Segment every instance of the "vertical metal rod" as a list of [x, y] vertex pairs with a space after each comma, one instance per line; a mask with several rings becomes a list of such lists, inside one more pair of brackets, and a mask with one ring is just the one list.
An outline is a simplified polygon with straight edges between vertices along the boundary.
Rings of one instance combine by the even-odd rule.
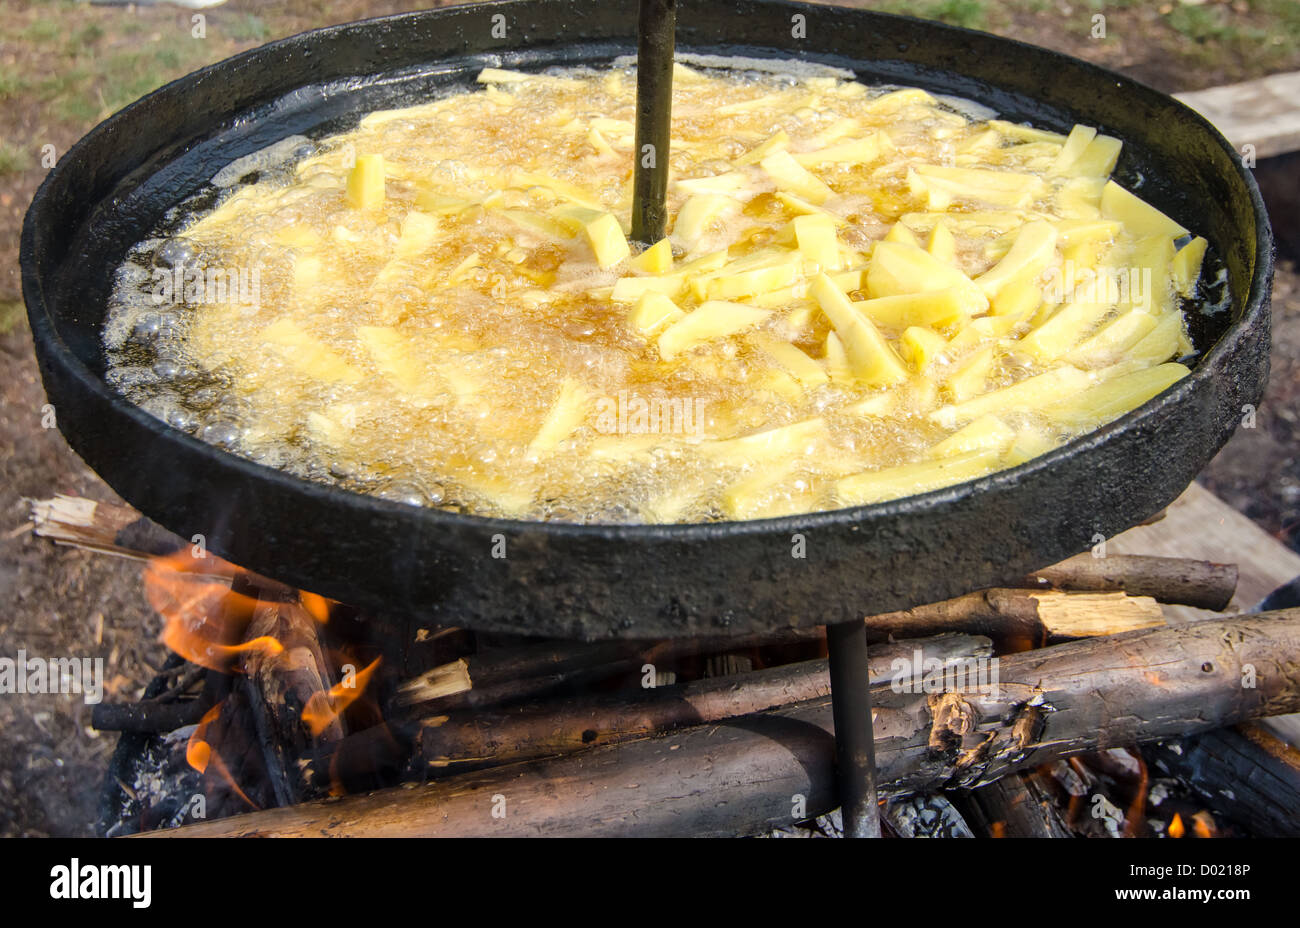
[[875, 763], [872, 719], [868, 681], [866, 632], [864, 622], [857, 620], [826, 627], [838, 774], [844, 835], [851, 838], [880, 837], [879, 813], [875, 783]]
[[632, 213], [631, 238], [647, 247], [663, 239], [666, 223], [666, 193], [669, 162], [672, 84], [675, 37], [676, 0], [639, 0], [637, 93], [635, 139], [634, 193]]

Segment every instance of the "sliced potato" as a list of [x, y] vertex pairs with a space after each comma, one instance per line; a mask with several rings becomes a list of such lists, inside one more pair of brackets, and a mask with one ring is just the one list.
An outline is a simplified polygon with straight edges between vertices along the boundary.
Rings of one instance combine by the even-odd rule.
[[995, 449], [985, 449], [960, 455], [871, 471], [841, 479], [835, 484], [834, 497], [840, 506], [858, 506], [930, 491], [988, 474], [997, 468], [999, 454]]
[[857, 311], [848, 299], [825, 274], [818, 274], [811, 287], [811, 293], [828, 317], [842, 342], [855, 377], [866, 385], [883, 385], [901, 382], [907, 378], [905, 366], [869, 319]]
[[682, 353], [708, 341], [734, 334], [759, 324], [771, 315], [771, 311], [733, 302], [721, 301], [707, 301], [691, 312], [668, 327], [657, 339], [660, 356], [666, 361], [671, 361]]

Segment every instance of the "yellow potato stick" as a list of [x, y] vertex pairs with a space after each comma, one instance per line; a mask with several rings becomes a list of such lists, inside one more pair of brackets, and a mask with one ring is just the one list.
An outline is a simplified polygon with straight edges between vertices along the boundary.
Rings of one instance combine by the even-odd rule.
[[725, 215], [740, 208], [742, 204], [734, 198], [719, 194], [706, 194], [692, 195], [678, 212], [673, 229], [669, 237], [672, 243], [688, 250], [693, 248], [705, 235], [713, 224]]
[[1046, 268], [1054, 256], [1058, 233], [1051, 223], [1037, 219], [1022, 226], [1009, 252], [992, 268], [977, 278], [975, 282], [990, 300], [996, 297], [1003, 288], [1015, 281], [1022, 280], [1035, 281]]
[[1127, 231], [1139, 237], [1166, 236], [1172, 239], [1187, 234], [1187, 229], [1150, 204], [1111, 180], [1105, 185], [1101, 198], [1100, 208], [1103, 216], [1123, 223]]
[[909, 326], [903, 332], [899, 340], [900, 353], [917, 373], [926, 373], [928, 369], [945, 358], [945, 353], [948, 348], [948, 341], [932, 329], [921, 326]]
[[1008, 467], [1014, 467], [1040, 456], [1054, 449], [1058, 444], [1051, 437], [1041, 430], [1033, 427], [1024, 427], [1019, 430], [1005, 453], [1004, 461]]
[[851, 385], [857, 381], [841, 340], [835, 332], [831, 331], [827, 334], [825, 342], [825, 363], [829, 376], [834, 383], [844, 386]]
[[585, 233], [595, 255], [599, 267], [605, 270], [630, 256], [630, 248], [626, 238], [616, 218], [612, 214], [606, 213], [585, 226]]
[[820, 416], [809, 419], [731, 439], [700, 442], [697, 449], [707, 457], [732, 462], [738, 467], [759, 461], [783, 460], [794, 457], [812, 454], [825, 442], [827, 432], [825, 421]]
[[771, 136], [765, 141], [748, 152], [734, 160], [733, 164], [740, 166], [756, 164], [768, 155], [778, 150], [782, 150], [788, 147], [790, 139], [785, 130], [781, 129]]
[[819, 274], [812, 283], [811, 292], [834, 327], [843, 345], [855, 377], [865, 385], [884, 385], [901, 382], [907, 378], [905, 366], [869, 319], [862, 315], [825, 274]]
[[941, 220], [934, 225], [927, 246], [928, 252], [939, 260], [951, 264], [956, 261], [956, 243], [953, 235], [945, 221]]
[[1035, 281], [1025, 278], [1008, 282], [990, 303], [990, 315], [1009, 317], [1017, 320], [1024, 320], [1042, 304], [1042, 288]]
[[1191, 297], [1201, 273], [1201, 268], [1208, 244], [1206, 239], [1197, 236], [1176, 252], [1172, 263], [1175, 291], [1183, 297]]
[[915, 234], [905, 223], [900, 220], [893, 225], [883, 239], [884, 242], [899, 243], [919, 247], [920, 244]]
[[1096, 136], [1097, 132], [1095, 128], [1079, 125], [1075, 125], [1049, 168], [1049, 173], [1058, 174], [1067, 172], [1078, 160]]
[[1160, 317], [1150, 332], [1129, 348], [1125, 355], [1125, 360], [1146, 366], [1167, 361], [1181, 353], [1184, 342], [1184, 321], [1181, 313], [1172, 313]]
[[927, 451], [927, 456], [933, 458], [952, 457], [979, 451], [995, 450], [1000, 453], [1009, 447], [1016, 437], [1016, 433], [996, 415], [986, 415], [971, 422], [943, 440], [930, 447]]
[[880, 154], [881, 144], [879, 136], [874, 134], [865, 138], [848, 141], [817, 150], [794, 155], [795, 162], [805, 167], [815, 167], [822, 164], [835, 163], [864, 164], [875, 160]]
[[409, 340], [392, 327], [360, 326], [356, 330], [358, 337], [374, 365], [398, 390], [408, 401], [421, 401], [431, 399], [436, 393], [429, 372], [411, 350]]
[[1074, 365], [1085, 368], [1096, 368], [1116, 362], [1156, 327], [1158, 320], [1156, 316], [1141, 309], [1132, 309], [1122, 313], [1108, 323], [1066, 355], [1066, 359]]
[[680, 354], [708, 341], [738, 333], [763, 321], [771, 315], [771, 311], [733, 302], [719, 301], [708, 301], [668, 327], [657, 339], [660, 356], [666, 361], [671, 361]]
[[1041, 177], [1026, 173], [928, 165], [919, 165], [908, 171], [909, 185], [914, 193], [925, 195], [930, 209], [947, 209], [954, 200], [964, 200], [1021, 208], [1026, 207], [1045, 194], [1048, 189]]
[[803, 215], [795, 217], [791, 224], [800, 254], [817, 265], [820, 271], [831, 271], [841, 266], [840, 253], [835, 224], [826, 215]]
[[858, 506], [930, 491], [985, 475], [996, 469], [999, 455], [995, 449], [986, 449], [957, 456], [881, 469], [840, 479], [835, 485], [834, 496], [840, 506]]
[[348, 176], [345, 198], [349, 206], [362, 210], [370, 210], [377, 209], [385, 203], [385, 164], [383, 155], [379, 154], [358, 155], [355, 165]]
[[961, 403], [986, 392], [988, 378], [991, 372], [994, 355], [994, 346], [988, 345], [973, 352], [960, 362], [944, 382], [944, 389], [950, 399], [955, 403]]
[[939, 328], [963, 325], [970, 317], [972, 305], [967, 291], [956, 289], [880, 297], [852, 303], [854, 308], [877, 324], [891, 329], [900, 330], [912, 326], [924, 326]]
[[566, 378], [561, 385], [556, 398], [536, 434], [528, 446], [528, 450], [533, 453], [549, 452], [554, 450], [580, 427], [588, 416], [595, 398], [580, 382], [572, 378]]
[[987, 124], [1004, 136], [1017, 142], [1032, 143], [1047, 142], [1062, 145], [1066, 142], [1067, 137], [1055, 132], [1040, 129], [1017, 123], [1013, 123], [1003, 120], [993, 119]]
[[685, 313], [679, 308], [675, 302], [663, 293], [649, 291], [642, 295], [629, 315], [629, 323], [635, 331], [645, 337], [649, 337], [666, 327], [685, 317]]
[[629, 266], [635, 269], [646, 273], [659, 274], [671, 270], [673, 261], [671, 243], [665, 238], [645, 250], [629, 261]]
[[1063, 366], [1029, 378], [1006, 387], [977, 396], [957, 404], [940, 407], [929, 415], [930, 420], [945, 428], [954, 428], [985, 415], [1032, 411], [1053, 402], [1062, 396], [1081, 391], [1092, 383], [1092, 378], [1085, 372], [1071, 366]]
[[781, 150], [770, 153], [760, 161], [760, 165], [763, 170], [780, 189], [791, 193], [808, 201], [814, 205], [819, 206], [826, 202], [833, 194], [832, 189], [795, 160], [787, 151]]
[[1018, 350], [1041, 362], [1049, 362], [1060, 358], [1087, 336], [1110, 311], [1114, 304], [1107, 300], [1081, 300], [1063, 305], [1049, 318], [1020, 339], [1016, 346]]
[[1085, 149], [1069, 167], [1071, 173], [1084, 176], [1107, 177], [1113, 172], [1122, 148], [1122, 143], [1116, 138], [1099, 134], [1093, 138]]
[[299, 372], [313, 379], [324, 382], [358, 383], [363, 375], [330, 347], [286, 317], [280, 319], [263, 329], [261, 335], [262, 341], [276, 350], [277, 354]]
[[1050, 421], [1074, 428], [1093, 428], [1110, 421], [1148, 401], [1190, 373], [1189, 369], [1180, 364], [1170, 362], [1106, 379], [1087, 389], [1041, 407], [1041, 414]]
[[776, 338], [758, 335], [750, 339], [781, 368], [805, 388], [812, 388], [826, 383], [829, 379], [826, 370], [817, 362], [793, 344]]
[[722, 497], [722, 507], [725, 514], [733, 520], [772, 518], [806, 512], [813, 500], [812, 486], [806, 481], [799, 481], [795, 479], [796, 469], [792, 467], [773, 471], [760, 470], [733, 484], [724, 491]]
[[942, 261], [915, 245], [882, 241], [875, 244], [866, 276], [866, 285], [870, 296], [875, 298], [905, 294], [923, 293], [940, 290], [956, 290], [960, 295], [968, 313], [975, 315], [988, 309], [988, 298], [962, 271]]

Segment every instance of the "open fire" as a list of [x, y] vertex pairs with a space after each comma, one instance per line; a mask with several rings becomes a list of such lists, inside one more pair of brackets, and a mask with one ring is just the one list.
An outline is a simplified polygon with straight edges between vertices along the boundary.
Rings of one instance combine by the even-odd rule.
[[[356, 833], [515, 833], [503, 821], [526, 833], [581, 833], [619, 782], [622, 813], [655, 828], [655, 808], [676, 801], [671, 833], [829, 834], [837, 829], [832, 770], [782, 759], [826, 755], [818, 735], [829, 728], [825, 633], [816, 628], [729, 639], [569, 643], [472, 634], [457, 628], [418, 628], [407, 642], [372, 641], [374, 624], [347, 606], [244, 570], [194, 546], [170, 538], [171, 551], [145, 558], [145, 593], [162, 620], [161, 639], [175, 656], [142, 702], [100, 707], [95, 724], [129, 731], [114, 765], [115, 797], [103, 826], [110, 835], [182, 825], [207, 834]], [[903, 836], [1065, 836], [1198, 838], [1268, 832], [1269, 798], [1249, 808], [1223, 801], [1234, 774], [1206, 779], [1207, 758], [1240, 757], [1244, 741], [1295, 775], [1300, 763], [1249, 727], [1181, 736], [1300, 705], [1300, 687], [1285, 681], [1207, 720], [1204, 708], [1234, 694], [1241, 666], [1300, 641], [1300, 622], [1285, 612], [1262, 621], [1236, 653], [1223, 653], [1213, 621], [1179, 629], [1164, 625], [1159, 601], [1223, 609], [1237, 582], [1232, 567], [1171, 559], [1083, 556], [1042, 571], [1020, 584], [868, 619], [878, 762], [886, 831]], [[74, 543], [125, 554], [123, 526], [145, 521], [121, 507], [59, 507], [54, 500], [37, 531]], [[464, 808], [495, 796], [512, 811], [501, 819]], [[554, 793], [556, 778], [576, 784], [572, 798]], [[705, 769], [711, 786], [691, 793]], [[345, 806], [318, 806], [328, 796]]]

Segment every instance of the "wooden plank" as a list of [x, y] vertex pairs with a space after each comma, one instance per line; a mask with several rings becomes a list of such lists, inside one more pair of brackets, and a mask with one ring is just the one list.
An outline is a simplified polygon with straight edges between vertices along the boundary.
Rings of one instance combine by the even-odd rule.
[[1285, 72], [1246, 82], [1175, 95], [1180, 101], [1199, 112], [1217, 127], [1239, 152], [1247, 145], [1253, 146], [1255, 158], [1264, 158], [1300, 150], [1300, 72]]
[[[1168, 509], [1164, 519], [1123, 533], [1107, 543], [1107, 553], [1138, 554], [1193, 558], [1237, 564], [1240, 572], [1237, 592], [1228, 610], [1249, 610], [1271, 591], [1300, 575], [1300, 555], [1293, 552], [1242, 514], [1195, 482]], [[1165, 606], [1166, 619], [1172, 622], [1202, 619], [1214, 614], [1189, 607]]]
[[[1168, 508], [1165, 518], [1149, 525], [1136, 527], [1107, 542], [1107, 553], [1143, 554], [1193, 558], [1238, 564], [1240, 573], [1237, 591], [1228, 610], [1247, 611], [1275, 589], [1300, 575], [1300, 557], [1246, 517], [1195, 482]], [[1263, 720], [1259, 723], [1278, 737], [1300, 749], [1300, 715], [1286, 715]], [[1168, 622], [1175, 624], [1212, 618], [1214, 613], [1189, 607], [1164, 605], [1163, 609]]]

